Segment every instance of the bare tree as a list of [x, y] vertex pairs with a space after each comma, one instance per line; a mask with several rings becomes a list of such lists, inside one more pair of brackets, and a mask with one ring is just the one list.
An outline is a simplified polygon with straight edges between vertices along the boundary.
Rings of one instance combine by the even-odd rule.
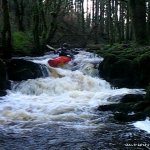
[[131, 13], [131, 17], [134, 31], [135, 35], [135, 39], [138, 44], [146, 44], [147, 42], [146, 26], [146, 1], [144, 0], [129, 0], [129, 2]]
[[11, 29], [9, 17], [8, 2], [7, 0], [2, 0], [2, 11], [3, 21], [2, 36], [2, 43], [3, 57], [6, 59], [12, 58], [11, 57], [12, 44], [11, 37]]
[[23, 25], [24, 17], [24, 6], [25, 8], [24, 4], [24, 0], [18, 0], [20, 1], [16, 0], [13, 0], [15, 5], [15, 12], [16, 18], [18, 25], [18, 30], [20, 31], [24, 31], [24, 23]]

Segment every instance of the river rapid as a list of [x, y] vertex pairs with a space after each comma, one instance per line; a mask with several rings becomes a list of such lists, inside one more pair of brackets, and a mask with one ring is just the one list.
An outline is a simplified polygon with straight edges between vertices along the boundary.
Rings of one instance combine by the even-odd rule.
[[143, 89], [129, 89], [125, 88], [117, 89], [113, 88], [109, 83], [99, 77], [98, 68], [98, 64], [104, 59], [92, 53], [80, 51], [71, 62], [66, 65], [55, 68], [48, 66], [47, 61], [57, 55], [52, 54], [48, 54], [42, 57], [27, 57], [21, 58], [37, 63], [46, 65], [48, 76], [46, 77], [34, 79], [30, 79], [26, 81], [18, 82], [12, 82], [12, 86], [11, 90], [8, 90], [6, 96], [0, 98], [0, 150], [106, 150], [131, 149], [135, 147], [139, 149], [146, 148], [146, 146], [128, 145], [129, 144], [140, 144], [144, 143], [148, 144], [150, 140], [148, 133], [135, 128], [132, 124], [121, 124], [113, 120], [113, 116], [111, 112], [101, 112], [97, 111], [98, 106], [101, 105], [113, 103], [117, 103], [119, 98], [129, 93], [134, 94], [139, 93], [144, 94]]

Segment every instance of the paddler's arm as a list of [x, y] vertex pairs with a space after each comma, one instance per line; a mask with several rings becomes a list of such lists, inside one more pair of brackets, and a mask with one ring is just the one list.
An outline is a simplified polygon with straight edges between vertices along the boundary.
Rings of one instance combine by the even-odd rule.
[[49, 49], [53, 51], [55, 55], [56, 54], [60, 52], [59, 51], [51, 46], [50, 45], [46, 45]]

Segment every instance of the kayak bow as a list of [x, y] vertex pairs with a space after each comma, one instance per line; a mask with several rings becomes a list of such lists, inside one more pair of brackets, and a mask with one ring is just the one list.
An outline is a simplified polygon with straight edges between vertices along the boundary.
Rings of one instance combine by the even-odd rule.
[[71, 58], [67, 56], [58, 56], [60, 57], [56, 57], [52, 59], [48, 60], [48, 64], [53, 67], [56, 67], [64, 64], [72, 60], [71, 59]]

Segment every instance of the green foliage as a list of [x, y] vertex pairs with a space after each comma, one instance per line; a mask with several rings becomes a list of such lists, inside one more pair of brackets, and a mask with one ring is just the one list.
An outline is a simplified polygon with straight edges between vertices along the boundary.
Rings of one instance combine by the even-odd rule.
[[30, 35], [26, 33], [22, 32], [14, 32], [12, 36], [13, 37], [13, 41], [14, 53], [28, 55], [29, 53], [30, 55], [33, 48], [32, 39]]
[[149, 50], [150, 48], [147, 46], [139, 47], [139, 46], [137, 47], [134, 43], [128, 44], [120, 44], [116, 43], [112, 45], [106, 45], [102, 48], [99, 51], [98, 49], [98, 54], [105, 57], [106, 56], [110, 54], [114, 55], [119, 58], [122, 59], [122, 58], [131, 60], [135, 59], [139, 59], [141, 56], [141, 55], [145, 54], [150, 55], [150, 50]]

